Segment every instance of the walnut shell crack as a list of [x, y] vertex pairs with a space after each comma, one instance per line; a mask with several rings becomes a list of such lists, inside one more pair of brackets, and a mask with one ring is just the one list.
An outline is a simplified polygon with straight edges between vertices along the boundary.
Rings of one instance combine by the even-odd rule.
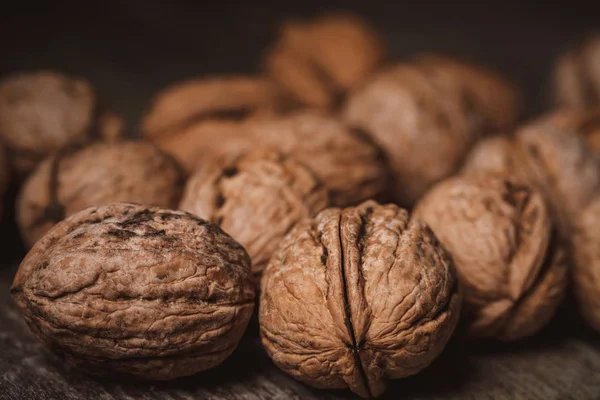
[[215, 223], [244, 246], [251, 258], [253, 273], [259, 274], [272, 256], [282, 238], [289, 232], [298, 221], [312, 216], [328, 206], [328, 194], [324, 185], [311, 170], [293, 159], [276, 152], [261, 150], [256, 150], [238, 158], [235, 162], [222, 166], [214, 164], [211, 168], [198, 170], [188, 181], [180, 206], [183, 210]]
[[303, 221], [282, 241], [278, 250], [263, 273], [260, 300], [260, 330], [263, 345], [277, 366], [300, 381], [319, 388], [348, 388], [363, 397], [379, 396], [385, 391], [385, 380], [400, 378], [417, 373], [424, 368], [441, 352], [454, 329], [459, 316], [460, 294], [452, 261], [431, 232], [423, 223], [410, 219], [408, 213], [394, 205], [381, 206], [370, 200], [356, 207], [343, 209], [331, 208], [323, 211], [314, 218]]
[[543, 197], [528, 186], [517, 184], [500, 176], [488, 174], [452, 177], [433, 187], [420, 201], [415, 208], [414, 217], [428, 224], [445, 247], [452, 254], [460, 280], [464, 289], [465, 312], [469, 331], [473, 336], [497, 338], [508, 342], [533, 335], [547, 324], [562, 300], [567, 280], [567, 263], [566, 252], [558, 243]]
[[124, 375], [153, 380], [165, 380], [188, 375], [216, 366], [234, 351], [253, 311], [255, 293], [250, 271], [250, 260], [242, 247], [217, 227], [187, 213], [124, 203], [116, 203], [105, 206], [88, 208], [59, 223], [32, 248], [19, 267], [11, 291], [22, 314], [34, 334], [69, 363], [89, 373], [97, 375]]

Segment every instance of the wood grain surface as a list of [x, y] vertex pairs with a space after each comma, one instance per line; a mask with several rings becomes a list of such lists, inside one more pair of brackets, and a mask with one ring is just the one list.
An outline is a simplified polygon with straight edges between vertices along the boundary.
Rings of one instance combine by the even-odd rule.
[[[0, 78], [15, 71], [50, 67], [89, 77], [109, 104], [126, 117], [132, 135], [151, 95], [171, 82], [209, 73], [255, 73], [264, 47], [269, 43], [281, 18], [309, 15], [322, 10], [347, 9], [362, 14], [380, 27], [390, 47], [390, 57], [398, 59], [420, 50], [442, 51], [479, 61], [501, 70], [527, 92], [527, 117], [547, 108], [548, 78], [552, 60], [572, 42], [600, 25], [599, 13], [588, 2], [578, 1], [552, 3], [487, 1], [461, 3], [428, 1], [411, 2], [361, 1], [216, 2], [212, 3], [150, 0], [133, 0], [117, 2], [46, 2], [43, 6], [25, 1], [0, 7]], [[168, 383], [119, 382], [93, 379], [69, 368], [36, 341], [20, 317], [7, 291], [24, 252], [12, 219], [16, 190], [15, 186], [6, 196], [0, 235], [0, 336], [0, 400], [167, 399], [326, 399], [354, 398], [350, 392], [314, 390], [281, 373], [271, 362], [259, 343], [255, 319], [235, 353], [217, 368], [198, 375]], [[589, 330], [577, 315], [571, 300], [567, 300], [550, 326], [535, 338], [513, 345], [464, 341], [459, 331], [439, 359], [419, 375], [392, 383], [384, 399], [600, 399], [600, 336]]]

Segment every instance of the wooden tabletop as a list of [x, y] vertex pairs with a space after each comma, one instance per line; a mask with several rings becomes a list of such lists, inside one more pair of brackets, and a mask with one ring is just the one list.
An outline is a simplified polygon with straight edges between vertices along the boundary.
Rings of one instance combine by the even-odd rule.
[[[284, 17], [308, 15], [320, 10], [343, 8], [359, 12], [380, 27], [390, 47], [390, 57], [401, 58], [420, 50], [444, 51], [485, 63], [502, 71], [526, 91], [526, 109], [528, 117], [546, 108], [548, 78], [553, 58], [570, 43], [599, 24], [598, 14], [584, 1], [574, 0], [540, 5], [535, 2], [482, 1], [459, 4], [452, 2], [329, 1], [236, 2], [218, 1], [206, 7], [205, 2], [130, 0], [121, 2], [105, 1], [91, 7], [90, 2], [49, 2], [42, 6], [24, 1], [0, 8], [0, 77], [22, 69], [55, 68], [88, 77], [111, 106], [125, 116], [134, 135], [136, 123], [152, 93], [172, 82], [208, 73], [255, 73], [262, 51], [272, 37], [278, 22]], [[6, 197], [0, 232], [2, 262], [0, 266], [0, 400], [63, 399], [67, 400], [100, 399], [319, 399], [354, 398], [350, 392], [314, 390], [295, 381], [273, 365], [259, 343], [255, 319], [235, 353], [220, 366], [195, 376], [163, 384], [120, 382], [93, 379], [71, 369], [49, 352], [31, 335], [10, 298], [8, 288], [24, 252], [15, 229], [12, 213], [16, 191], [15, 187]], [[391, 383], [385, 399], [600, 399], [600, 337], [582, 322], [568, 298], [555, 319], [539, 336], [514, 345], [465, 341], [459, 330], [442, 355], [420, 375]]]

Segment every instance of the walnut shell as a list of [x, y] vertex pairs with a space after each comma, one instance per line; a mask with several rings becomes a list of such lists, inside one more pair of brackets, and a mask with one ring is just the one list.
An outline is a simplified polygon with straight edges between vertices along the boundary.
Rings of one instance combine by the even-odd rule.
[[600, 35], [595, 35], [586, 38], [577, 46], [571, 49], [560, 57], [556, 63], [554, 70], [554, 92], [553, 94], [555, 102], [561, 106], [570, 107], [585, 107], [589, 106], [600, 105]]
[[116, 202], [106, 206], [88, 208], [59, 223], [32, 248], [19, 267], [11, 291], [16, 302], [30, 328], [37, 337], [71, 364], [94, 375], [128, 375], [143, 379], [166, 380], [195, 373], [218, 365], [233, 352], [245, 329], [253, 311], [255, 293], [250, 271], [250, 260], [243, 248], [216, 226], [183, 212]]
[[25, 242], [30, 246], [43, 236], [52, 226], [66, 217], [91, 206], [121, 201], [153, 205], [168, 208], [177, 208], [184, 182], [184, 175], [175, 161], [148, 142], [124, 142], [114, 144], [97, 143], [76, 151], [64, 151], [40, 164], [21, 189], [17, 204], [17, 216], [18, 224]]
[[408, 64], [399, 64], [381, 72], [367, 84], [352, 94], [343, 112], [343, 119], [351, 125], [356, 126], [369, 133], [385, 152], [389, 160], [396, 179], [394, 194], [395, 201], [404, 206], [411, 206], [433, 184], [456, 172], [476, 137], [470, 129], [466, 116], [461, 112], [460, 92], [442, 93], [441, 89], [435, 86], [425, 71]]
[[304, 21], [288, 21], [282, 27], [276, 42], [268, 51], [265, 57], [264, 66], [266, 71], [294, 103], [319, 108], [333, 108], [341, 104], [346, 94], [359, 85], [378, 67], [384, 57], [384, 46], [378, 34], [368, 23], [353, 15], [347, 14], [330, 14]]
[[550, 123], [556, 125], [558, 128], [576, 133], [587, 141], [588, 144], [598, 153], [600, 153], [600, 107], [594, 108], [577, 108], [561, 109], [541, 118], [537, 123]]
[[210, 121], [228, 121], [233, 122], [240, 121], [260, 113], [274, 111], [278, 98], [275, 88], [270, 82], [263, 78], [247, 76], [216, 76], [212, 77], [194, 79], [172, 85], [163, 90], [156, 95], [141, 123], [141, 132], [143, 136], [151, 140], [159, 140], [167, 144], [172, 140], [178, 141], [176, 136], [191, 127]]
[[334, 205], [351, 205], [367, 199], [380, 197], [386, 190], [390, 179], [387, 161], [379, 148], [370, 138], [358, 129], [350, 128], [331, 116], [311, 111], [291, 113], [285, 117], [257, 119], [248, 122], [243, 125], [228, 123], [204, 123], [202, 128], [191, 128], [179, 136], [180, 140], [176, 145], [163, 146], [163, 143], [156, 143], [165, 151], [171, 154], [185, 166], [188, 171], [193, 171], [213, 162], [215, 158], [227, 163], [255, 148], [269, 148], [294, 158], [312, 169], [318, 178], [324, 182], [331, 195], [331, 200]]
[[214, 165], [210, 168], [198, 170], [188, 181], [180, 206], [181, 209], [208, 220], [219, 226], [244, 246], [251, 258], [253, 273], [259, 274], [272, 256], [282, 238], [302, 219], [312, 216], [328, 206], [328, 194], [322, 182], [315, 177], [311, 170], [293, 159], [274, 152], [264, 152], [259, 150], [250, 153], [225, 166]]
[[49, 155], [64, 147], [82, 143], [95, 139], [113, 141], [122, 136], [124, 124], [120, 117], [103, 109], [91, 84], [85, 79], [48, 71], [17, 74], [5, 79], [0, 85], [0, 139], [6, 146], [11, 163], [18, 175], [23, 176], [30, 172], [41, 161]]
[[468, 173], [482, 171], [495, 174], [503, 175], [512, 170], [512, 165], [511, 152], [513, 143], [510, 137], [497, 135], [486, 137], [478, 141], [473, 147], [467, 156], [461, 170], [462, 173]]
[[565, 251], [552, 240], [553, 232], [552, 224], [542, 196], [527, 186], [515, 184], [509, 180], [496, 175], [482, 174], [450, 178], [434, 186], [417, 204], [413, 216], [428, 224], [445, 247], [452, 255], [463, 288], [465, 309], [469, 332], [474, 336], [496, 338], [506, 341], [511, 341], [527, 337], [536, 333], [550, 320], [563, 298], [567, 272]]
[[260, 300], [260, 332], [263, 345], [277, 366], [300, 381], [319, 388], [348, 388], [363, 397], [375, 397], [384, 392], [387, 379], [396, 379], [417, 373], [428, 365], [441, 352], [454, 329], [459, 316], [460, 294], [452, 261], [431, 232], [423, 223], [410, 219], [407, 211], [391, 204], [383, 206], [369, 200], [356, 207], [343, 209], [333, 208], [324, 210], [314, 218], [303, 221], [282, 241], [278, 250], [263, 273]]

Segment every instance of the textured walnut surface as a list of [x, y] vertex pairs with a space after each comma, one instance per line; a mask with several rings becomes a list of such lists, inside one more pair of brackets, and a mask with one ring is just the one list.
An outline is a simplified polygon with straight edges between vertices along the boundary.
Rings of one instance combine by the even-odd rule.
[[219, 226], [244, 246], [251, 258], [253, 272], [260, 273], [284, 236], [301, 219], [312, 216], [328, 206], [328, 193], [322, 182], [316, 178], [311, 170], [291, 158], [272, 152], [258, 150], [245, 155], [234, 162], [223, 166], [215, 165], [204, 170], [199, 170], [189, 179], [180, 205], [180, 209], [211, 221]]
[[12, 75], [0, 83], [0, 138], [6, 146], [17, 173], [26, 174], [43, 158], [65, 146], [84, 142], [90, 139], [99, 138], [115, 139], [121, 135], [122, 125], [120, 118], [101, 109], [93, 87], [87, 80], [49, 71], [34, 72]]
[[212, 120], [236, 121], [245, 119], [261, 112], [274, 111], [277, 99], [277, 93], [272, 83], [263, 78], [247, 76], [216, 76], [209, 78], [200, 78], [179, 83], [168, 87], [156, 95], [141, 123], [142, 135], [153, 140], [161, 139], [162, 142], [168, 142], [187, 128], [191, 126]]
[[284, 240], [264, 272], [261, 284], [260, 325], [262, 342], [275, 364], [298, 380], [320, 388], [347, 388], [364, 397], [379, 396], [385, 389], [385, 381], [415, 374], [425, 367], [441, 352], [452, 332], [458, 319], [460, 298], [454, 269], [451, 260], [426, 225], [409, 218], [408, 213], [394, 205], [381, 206], [371, 200], [353, 208], [324, 210], [314, 218], [300, 223]]
[[376, 31], [366, 22], [356, 16], [348, 14], [330, 14], [303, 21], [289, 21], [282, 26], [277, 40], [265, 57], [264, 64], [265, 70], [291, 99], [291, 101], [303, 105], [321, 108], [330, 108], [338, 106], [343, 100], [348, 91], [357, 87], [377, 68], [384, 56], [384, 46]]
[[600, 105], [600, 35], [596, 34], [587, 38], [578, 45], [569, 50], [557, 60], [554, 71], [554, 98], [555, 102], [562, 106], [573, 107], [583, 107], [596, 105]]
[[152, 205], [170, 208], [177, 207], [183, 187], [184, 177], [176, 162], [149, 143], [132, 141], [113, 144], [97, 143], [76, 151], [66, 151], [43, 162], [29, 177], [22, 189], [18, 199], [17, 212], [18, 223], [23, 237], [30, 247], [45, 234], [53, 225], [67, 216], [91, 206], [120, 201]]
[[434, 186], [415, 207], [414, 218], [420, 219], [429, 225], [441, 242], [452, 255], [464, 290], [465, 310], [469, 331], [473, 336], [492, 337], [507, 341], [519, 339], [535, 334], [549, 321], [562, 300], [566, 284], [566, 253], [553, 239], [553, 227], [542, 196], [527, 186], [518, 185], [497, 175], [482, 174], [450, 178]]
[[129, 375], [137, 378], [163, 380], [196, 373], [219, 364], [234, 350], [253, 312], [254, 294], [249, 258], [242, 247], [214, 225], [185, 213], [124, 203], [116, 203], [107, 206], [86, 209], [61, 222], [33, 247], [21, 264], [11, 290], [21, 313], [36, 336], [70, 363], [92, 374]]

